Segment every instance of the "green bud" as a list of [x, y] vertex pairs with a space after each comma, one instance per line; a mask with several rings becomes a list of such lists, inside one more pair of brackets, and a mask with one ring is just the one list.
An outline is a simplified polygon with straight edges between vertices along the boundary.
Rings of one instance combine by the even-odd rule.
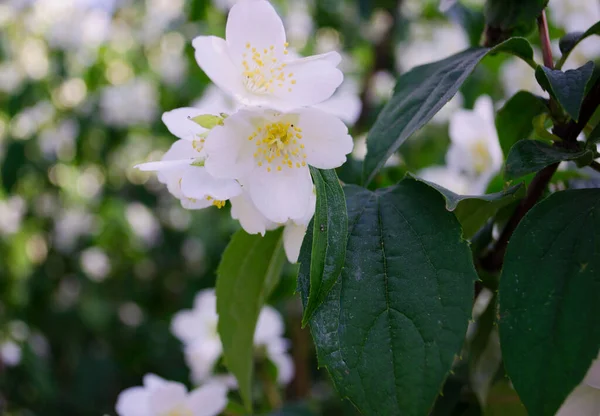
[[205, 161], [201, 159], [198, 159], [192, 163], [191, 166], [202, 167], [204, 167], [205, 163]]
[[190, 118], [190, 119], [202, 127], [209, 130], [219, 125], [223, 125], [224, 114], [217, 116], [215, 115], [205, 114]]

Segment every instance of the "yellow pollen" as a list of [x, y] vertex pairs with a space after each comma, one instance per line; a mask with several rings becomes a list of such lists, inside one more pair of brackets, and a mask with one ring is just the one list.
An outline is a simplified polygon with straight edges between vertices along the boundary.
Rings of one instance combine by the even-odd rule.
[[266, 121], [262, 125], [257, 127], [250, 137], [254, 138], [257, 146], [253, 155], [256, 161], [258, 167], [265, 167], [267, 172], [275, 170], [279, 172], [286, 166], [291, 169], [295, 167], [299, 168], [303, 166], [301, 162], [307, 157], [302, 147], [298, 143], [296, 129], [292, 123], [283, 121], [270, 122]]
[[285, 45], [283, 46], [287, 48], [289, 45], [288, 41], [287, 43], [286, 41], [284, 44]]
[[251, 45], [250, 43], [246, 43], [246, 48], [249, 49], [250, 49]]

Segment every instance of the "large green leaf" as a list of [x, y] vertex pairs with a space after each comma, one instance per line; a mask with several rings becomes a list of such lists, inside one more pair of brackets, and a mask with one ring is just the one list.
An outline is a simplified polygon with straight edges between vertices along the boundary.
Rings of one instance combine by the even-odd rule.
[[501, 345], [506, 370], [530, 415], [553, 415], [570, 392], [583, 378], [600, 347], [600, 252], [598, 237], [600, 233], [600, 189], [559, 191], [540, 203], [528, 213], [517, 228], [508, 246], [500, 282], [499, 299]]
[[317, 197], [316, 209], [313, 224], [312, 255], [310, 269], [310, 294], [304, 312], [302, 321], [304, 326], [314, 312], [325, 300], [329, 292], [337, 280], [343, 266], [345, 259], [347, 232], [348, 223], [344, 193], [334, 170], [320, 170], [311, 167], [311, 172], [316, 189]]
[[516, 143], [511, 149], [506, 161], [505, 172], [505, 177], [507, 180], [519, 178], [528, 174], [536, 172], [554, 163], [571, 160], [576, 160], [585, 157], [587, 153], [592, 153], [588, 150], [582, 149], [568, 149], [555, 147], [548, 143], [536, 140], [523, 140]]
[[437, 62], [417, 67], [399, 77], [392, 98], [380, 113], [368, 136], [367, 145], [368, 152], [365, 159], [363, 176], [367, 184], [372, 180], [388, 159], [409, 137], [427, 123], [455, 94], [484, 56], [490, 53], [499, 52], [507, 52], [518, 56], [529, 62], [533, 62], [533, 51], [529, 43], [524, 38], [512, 38], [494, 48], [472, 48]]
[[511, 147], [518, 141], [529, 137], [533, 131], [533, 121], [535, 117], [547, 111], [545, 100], [527, 91], [519, 91], [505, 103], [503, 107], [498, 112], [496, 116], [495, 123], [497, 129], [500, 145], [505, 156], [507, 156]]
[[578, 69], [564, 71], [550, 69], [544, 66], [539, 66], [535, 74], [539, 84], [555, 98], [570, 116], [572, 118], [577, 121], [588, 83], [592, 77], [594, 70], [594, 63], [590, 61]]
[[465, 238], [470, 238], [486, 224], [490, 218], [496, 214], [499, 210], [523, 197], [525, 193], [525, 188], [520, 184], [512, 187], [505, 191], [486, 195], [476, 196], [459, 195], [439, 185], [419, 178], [414, 178], [425, 183], [439, 191], [446, 200], [446, 209], [454, 212], [463, 229], [463, 234]]
[[226, 366], [237, 379], [241, 395], [248, 410], [252, 409], [251, 390], [253, 371], [253, 341], [257, 319], [266, 299], [280, 276], [285, 260], [282, 238], [282, 228], [268, 233], [263, 237], [259, 235], [250, 235], [241, 230], [234, 235], [224, 253], [217, 272], [216, 292], [217, 298], [218, 330], [223, 346], [223, 352]]
[[[348, 398], [366, 415], [424, 415], [428, 413], [452, 365], [454, 357], [460, 350], [471, 313], [474, 282], [477, 278], [468, 245], [461, 237], [461, 228], [454, 215], [445, 209], [444, 200], [435, 190], [425, 184], [406, 177], [398, 185], [373, 192], [356, 186], [345, 186], [349, 223], [346, 261], [341, 274], [326, 301], [310, 319], [311, 330], [317, 349], [320, 366], [327, 367], [341, 395]], [[309, 274], [312, 230], [305, 239], [300, 258], [299, 287], [305, 305], [308, 297], [310, 281]]]
[[527, 26], [533, 23], [547, 5], [548, 0], [487, 0], [484, 11], [486, 22], [490, 27], [497, 28], [506, 31], [519, 27]]

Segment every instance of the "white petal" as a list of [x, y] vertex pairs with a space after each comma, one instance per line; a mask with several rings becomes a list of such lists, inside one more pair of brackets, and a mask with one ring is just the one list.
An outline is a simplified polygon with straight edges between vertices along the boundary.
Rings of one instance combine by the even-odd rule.
[[449, 124], [449, 133], [452, 143], [468, 145], [480, 139], [483, 133], [485, 135], [485, 130], [481, 128], [481, 118], [471, 110], [467, 110], [461, 109], [462, 110], [457, 110], [451, 118]]
[[191, 392], [187, 402], [187, 408], [192, 409], [194, 416], [215, 416], [222, 412], [227, 405], [228, 401], [227, 394], [229, 389], [225, 385], [217, 383], [209, 383]]
[[321, 103], [314, 105], [313, 108], [329, 113], [341, 119], [349, 125], [353, 125], [359, 117], [362, 109], [362, 102], [357, 93], [349, 88], [344, 88], [345, 84], [342, 85], [331, 98]]
[[148, 405], [149, 394], [144, 388], [139, 386], [127, 389], [121, 392], [118, 397], [115, 408], [118, 416], [147, 416], [152, 414]]
[[277, 368], [278, 372], [278, 377], [277, 377], [279, 385], [286, 385], [291, 382], [294, 376], [295, 372], [295, 368], [294, 363], [290, 355], [284, 353], [280, 354], [270, 355], [269, 358]]
[[299, 117], [298, 125], [302, 128], [303, 143], [304, 143], [307, 156], [306, 162], [310, 165], [322, 169], [331, 169], [341, 166], [346, 160], [346, 155], [352, 152], [353, 146], [352, 138], [348, 134], [348, 130], [345, 124], [339, 119], [322, 111], [313, 109], [303, 109], [298, 111]]
[[217, 339], [198, 340], [197, 342], [187, 346], [184, 350], [184, 354], [185, 360], [191, 371], [191, 377], [194, 383], [198, 384], [207, 379], [212, 375], [213, 369], [215, 364], [221, 355], [222, 351], [222, 346], [217, 336]]
[[300, 251], [300, 250], [304, 237], [306, 233], [307, 227], [302, 225], [298, 225], [293, 222], [290, 222], [285, 226], [283, 236], [284, 249], [289, 262], [292, 263], [297, 263]]
[[163, 414], [168, 414], [168, 412], [184, 404], [187, 397], [187, 390], [184, 384], [168, 381], [163, 385], [150, 391], [149, 402], [150, 409], [156, 414], [160, 415]]
[[474, 112], [482, 119], [487, 121], [487, 124], [494, 124], [494, 110], [492, 98], [486, 95], [482, 96], [478, 97], [474, 105]]
[[201, 291], [195, 296], [194, 301], [194, 309], [201, 313], [205, 314], [213, 312], [216, 317], [216, 294], [215, 289], [205, 289]]
[[248, 234], [260, 234], [264, 236], [267, 230], [275, 228], [276, 224], [268, 220], [265, 216], [260, 213], [247, 194], [243, 193], [242, 194], [231, 199], [231, 214], [233, 219], [238, 219], [242, 227]]
[[[191, 142], [184, 140], [176, 140], [171, 146], [161, 159], [161, 161], [149, 162], [136, 165], [135, 167], [143, 171], [160, 171], [171, 170], [177, 168], [184, 168], [192, 163], [200, 156], [194, 148]], [[159, 180], [164, 183], [166, 182], [162, 180], [159, 174]]]
[[260, 51], [265, 49], [270, 50], [270, 46], [275, 46], [274, 51], [279, 51], [283, 56], [283, 50], [286, 39], [283, 23], [281, 19], [273, 7], [268, 1], [262, 0], [239, 0], [232, 8], [227, 19], [226, 32], [226, 39], [233, 56], [241, 61], [242, 56], [247, 50], [246, 45], [248, 44]]
[[190, 119], [192, 118], [202, 114], [202, 113], [199, 109], [190, 107], [184, 107], [163, 113], [162, 120], [172, 134], [179, 138], [191, 141], [196, 139], [197, 135], [204, 133], [207, 130]]
[[188, 159], [176, 160], [167, 160], [143, 163], [133, 166], [142, 171], [159, 171], [176, 169], [188, 166], [196, 160], [193, 157]]
[[195, 199], [206, 199], [206, 197], [210, 197], [216, 200], [225, 201], [240, 194], [242, 191], [240, 186], [235, 180], [229, 179], [224, 179], [216, 178], [209, 174], [204, 167], [193, 167], [185, 172], [182, 178], [181, 185], [181, 189], [184, 196]]
[[195, 57], [198, 64], [211, 80], [221, 89], [231, 95], [235, 95], [245, 90], [242, 80], [242, 76], [241, 69], [236, 66], [230, 57], [227, 43], [223, 39], [212, 36], [199, 36], [194, 39], [192, 44], [195, 49]]
[[590, 386], [600, 390], [600, 354], [599, 357], [593, 362], [584, 379], [585, 383]]
[[185, 197], [181, 197], [180, 200], [181, 204], [184, 209], [192, 210], [196, 210], [203, 209], [213, 206], [213, 201], [212, 201], [205, 199], [190, 199]]
[[600, 415], [600, 390], [591, 387], [583, 383], [582, 383], [569, 395], [555, 416], [588, 416], [586, 415], [595, 416]]
[[458, 0], [440, 0], [439, 8], [440, 12], [444, 13], [450, 9], [457, 1]]
[[173, 317], [170, 328], [173, 335], [179, 339], [184, 343], [190, 343], [202, 336], [204, 333], [204, 328], [201, 327], [201, 323], [198, 312], [194, 310], [182, 310]]
[[270, 341], [278, 339], [284, 334], [284, 323], [280, 313], [272, 307], [267, 305], [261, 311], [259, 315], [254, 336], [254, 346], [267, 346]]
[[249, 174], [255, 168], [255, 161], [253, 156], [256, 146], [253, 140], [248, 140], [248, 137], [253, 133], [254, 129], [247, 119], [249, 111], [241, 110], [239, 112], [225, 119], [223, 126], [218, 126], [213, 129], [206, 140], [205, 149], [207, 153], [207, 158], [205, 166], [209, 174], [218, 178], [240, 179]]
[[168, 381], [154, 374], [150, 373], [145, 375], [143, 379], [143, 386], [149, 390], [159, 388], [165, 385]]
[[343, 73], [332, 63], [337, 61], [338, 56], [337, 52], [332, 52], [325, 54], [291, 61], [287, 64], [286, 73], [292, 73], [296, 83], [291, 86], [291, 91], [286, 88], [276, 89], [273, 95], [282, 102], [273, 102], [276, 107], [283, 111], [288, 111], [298, 107], [311, 106], [322, 102], [330, 98], [343, 81]]
[[299, 220], [305, 216], [310, 206], [310, 199], [313, 187], [312, 180], [308, 168], [300, 168], [284, 169], [280, 172], [276, 171], [268, 172], [263, 169], [257, 169], [248, 177], [247, 182], [242, 182], [256, 207], [268, 219], [276, 223], [285, 223], [291, 219]]

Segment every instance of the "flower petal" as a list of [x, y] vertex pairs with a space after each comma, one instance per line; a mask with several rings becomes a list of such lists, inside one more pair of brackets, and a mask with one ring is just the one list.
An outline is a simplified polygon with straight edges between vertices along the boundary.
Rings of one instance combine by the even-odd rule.
[[184, 172], [181, 183], [181, 189], [184, 196], [194, 199], [206, 199], [206, 197], [210, 197], [216, 200], [225, 201], [240, 194], [242, 191], [241, 187], [234, 179], [222, 179], [211, 176], [204, 167], [192, 167]]
[[198, 384], [207, 379], [212, 375], [214, 366], [222, 352], [222, 346], [217, 335], [217, 339], [200, 339], [196, 342], [185, 347], [184, 352], [184, 357], [187, 364], [191, 371], [191, 377], [194, 383]]
[[260, 312], [257, 322], [254, 337], [254, 346], [267, 346], [272, 341], [277, 341], [283, 334], [285, 329], [283, 319], [278, 311], [274, 308], [267, 305]]
[[344, 123], [336, 117], [319, 110], [311, 109], [303, 109], [298, 111], [299, 117], [298, 125], [302, 128], [303, 143], [304, 143], [307, 156], [306, 160], [308, 164], [321, 169], [331, 169], [341, 166], [346, 160], [346, 155], [352, 152], [353, 146], [352, 138], [348, 134], [348, 130]]
[[300, 219], [305, 216], [310, 204], [310, 199], [313, 187], [312, 180], [308, 168], [285, 169], [280, 172], [276, 171], [268, 172], [262, 169], [257, 169], [248, 177], [247, 182], [242, 182], [256, 207], [266, 218], [276, 223], [285, 223], [291, 219]]
[[194, 117], [203, 114], [199, 109], [190, 107], [185, 107], [176, 109], [163, 113], [162, 118], [163, 122], [171, 133], [180, 139], [183, 139], [191, 141], [196, 139], [198, 135], [208, 131], [190, 119]]
[[342, 120], [349, 125], [355, 124], [359, 117], [362, 109], [362, 102], [357, 92], [351, 87], [345, 87], [345, 84], [341, 84], [343, 85], [334, 93], [332, 97], [320, 103], [313, 106], [313, 108], [326, 112], [340, 118]]
[[193, 157], [188, 159], [176, 160], [167, 160], [151, 162], [141, 163], [133, 167], [142, 171], [157, 171], [170, 170], [184, 167], [188, 166], [196, 160]]
[[270, 46], [274, 46], [274, 50], [283, 56], [284, 43], [286, 42], [285, 30], [281, 19], [271, 4], [265, 0], [239, 0], [232, 8], [227, 19], [226, 32], [226, 38], [227, 44], [231, 50], [232, 56], [241, 63], [243, 54], [247, 51], [248, 44], [260, 51], [265, 49], [270, 50]]
[[168, 414], [168, 412], [175, 409], [185, 403], [187, 396], [187, 389], [183, 384], [170, 381], [166, 381], [163, 385], [151, 390], [148, 403], [150, 408], [154, 413], [159, 415], [164, 414]]
[[187, 400], [187, 408], [192, 409], [193, 413], [193, 416], [215, 416], [221, 413], [227, 405], [228, 401], [227, 395], [228, 391], [228, 386], [216, 382], [212, 382], [194, 390], [190, 394]]
[[277, 376], [277, 380], [280, 385], [286, 385], [291, 382], [294, 376], [295, 372], [294, 362], [289, 354], [284, 353], [278, 354], [269, 355], [269, 358], [273, 364], [277, 367], [278, 372]]
[[600, 390], [592, 388], [584, 383], [582, 383], [574, 389], [572, 393], [567, 398], [555, 416], [576, 416], [593, 415], [595, 416], [600, 414]]
[[205, 148], [207, 155], [205, 166], [209, 174], [218, 178], [222, 178], [239, 179], [247, 175], [253, 170], [255, 163], [253, 155], [255, 151], [255, 142], [247, 139], [254, 132], [254, 128], [247, 119], [251, 116], [252, 112], [245, 110], [240, 111], [224, 120], [224, 125], [215, 127], [210, 133], [205, 142]]
[[199, 325], [198, 313], [194, 310], [182, 310], [173, 317], [170, 328], [172, 334], [184, 343], [190, 343], [202, 336], [204, 334], [204, 330], [201, 325]]
[[248, 234], [260, 234], [264, 236], [267, 230], [273, 229], [277, 227], [277, 225], [269, 220], [263, 215], [257, 209], [250, 198], [246, 193], [242, 193], [242, 194], [231, 199], [231, 214], [233, 219], [239, 220], [242, 227]]
[[289, 262], [293, 264], [297, 262], [304, 237], [306, 233], [307, 227], [303, 225], [298, 225], [294, 222], [290, 222], [285, 226], [283, 235], [283, 239], [284, 249]]
[[322, 102], [330, 98], [341, 84], [343, 80], [343, 74], [336, 66], [333, 62], [337, 62], [339, 55], [336, 51], [324, 54], [291, 61], [287, 64], [286, 73], [292, 73], [295, 83], [291, 88], [276, 89], [273, 94], [278, 101], [274, 100], [273, 104], [278, 109], [286, 112], [298, 107], [311, 106]]
[[164, 379], [154, 374], [150, 373], [146, 374], [143, 378], [143, 383], [144, 387], [150, 390], [162, 387], [163, 386], [168, 382]]
[[149, 394], [147, 390], [139, 386], [135, 387], [129, 388], [121, 392], [118, 397], [115, 408], [118, 416], [148, 416], [151, 412], [148, 404]]
[[241, 69], [236, 66], [230, 57], [227, 43], [223, 39], [212, 36], [198, 36], [191, 42], [195, 50], [195, 57], [198, 64], [210, 79], [221, 89], [231, 95], [235, 95], [246, 90], [242, 83], [242, 76]]

